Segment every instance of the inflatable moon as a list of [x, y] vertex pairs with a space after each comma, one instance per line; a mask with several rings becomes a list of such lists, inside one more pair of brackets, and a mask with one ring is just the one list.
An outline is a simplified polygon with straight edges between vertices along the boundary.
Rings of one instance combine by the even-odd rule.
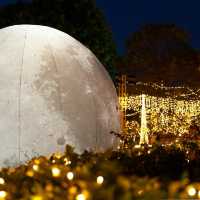
[[0, 30], [0, 137], [0, 166], [9, 166], [18, 164], [39, 155], [48, 155], [54, 152], [60, 151], [64, 151], [66, 143], [73, 146], [77, 152], [81, 152], [86, 149], [101, 150], [110, 147], [116, 143], [115, 139], [109, 132], [119, 130], [119, 123], [117, 107], [117, 97], [114, 86], [108, 74], [95, 56], [85, 47], [76, 40], [64, 33], [55, 29], [47, 27], [34, 25], [18, 25], [5, 28]]

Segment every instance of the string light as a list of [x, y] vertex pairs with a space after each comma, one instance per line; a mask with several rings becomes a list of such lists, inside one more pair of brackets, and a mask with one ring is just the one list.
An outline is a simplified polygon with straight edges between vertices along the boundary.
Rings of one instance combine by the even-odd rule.
[[[147, 127], [150, 132], [162, 132], [171, 134], [176, 133], [180, 138], [183, 134], [188, 132], [190, 126], [195, 119], [198, 123], [200, 112], [200, 100], [196, 99], [191, 99], [187, 100], [183, 99], [179, 99], [172, 97], [159, 97], [147, 95], [137, 95], [133, 96], [127, 96], [126, 103], [120, 105], [125, 109], [134, 112], [130, 115], [135, 116], [141, 114], [141, 119], [145, 112], [146, 112]], [[132, 121], [127, 121], [127, 125], [130, 130], [134, 130], [134, 132], [139, 131], [136, 133], [140, 134], [142, 127], [144, 124], [139, 125], [138, 121], [136, 119], [132, 119]], [[144, 108], [142, 112], [142, 105], [145, 106], [145, 110]], [[137, 126], [141, 126], [139, 130]], [[145, 129], [147, 133], [147, 129], [145, 128]]]
[[39, 159], [35, 159], [34, 162], [35, 164], [39, 165], [40, 164], [40, 160]]
[[70, 159], [69, 161], [68, 158], [64, 158], [64, 161], [65, 165], [70, 165], [71, 163]]
[[189, 196], [195, 196], [196, 194], [196, 189], [192, 186], [190, 186], [187, 188], [187, 192]]
[[32, 168], [33, 168], [34, 171], [38, 171], [39, 170], [39, 166], [36, 164], [34, 164]]
[[0, 178], [0, 183], [1, 185], [5, 184], [5, 180], [2, 178]]
[[200, 189], [198, 192], [198, 198], [200, 198]]
[[27, 176], [32, 177], [34, 176], [34, 172], [32, 170], [28, 170], [26, 173]]
[[7, 194], [7, 192], [5, 191], [0, 191], [0, 199], [2, 199], [6, 198]]
[[97, 184], [101, 185], [104, 181], [104, 177], [102, 176], [98, 176], [96, 182], [97, 180]]
[[143, 194], [143, 190], [139, 190], [138, 193], [138, 195], [142, 195]]
[[141, 144], [147, 143], [148, 145], [148, 134], [147, 136], [148, 130], [147, 126], [146, 111], [146, 105], [145, 98], [145, 94], [142, 94], [141, 97], [142, 106], [141, 111], [141, 121], [140, 136], [140, 144]]
[[86, 200], [86, 198], [84, 194], [79, 194], [76, 196], [76, 200]]
[[[39, 167], [40, 173], [35, 173], [33, 169], [33, 164], [34, 160], [32, 160], [25, 165], [16, 168], [15, 174], [10, 174], [9, 170], [2, 170], [0, 179], [0, 183], [5, 183], [6, 179], [6, 184], [1, 186], [4, 188], [0, 192], [0, 199], [15, 199], [16, 195], [20, 195], [23, 198], [32, 200], [55, 199], [58, 193], [63, 198], [67, 196], [67, 199], [85, 200], [94, 198], [95, 192], [97, 191], [101, 199], [107, 199], [102, 197], [107, 196], [107, 187], [103, 187], [101, 191], [100, 189], [103, 185], [105, 180], [102, 175], [109, 173], [109, 169], [102, 167], [98, 157], [99, 155], [95, 156], [91, 153], [90, 155], [95, 157], [89, 161], [99, 166], [102, 174], [95, 175], [94, 171], [91, 169], [91, 163], [84, 162], [88, 159], [88, 155], [79, 158], [77, 161], [73, 160], [73, 169], [76, 170], [77, 176], [74, 181], [74, 171], [68, 171], [65, 178], [61, 175], [68, 169], [62, 161], [57, 165], [52, 164], [50, 158], [40, 157], [40, 163]], [[132, 185], [134, 186], [133, 191], [130, 197], [131, 199], [133, 198], [132, 194], [140, 196], [146, 193], [155, 192], [155, 187], [157, 191], [163, 191], [159, 183], [163, 183], [157, 180], [145, 179], [145, 180], [135, 176], [129, 175], [132, 177], [124, 176], [124, 171], [119, 172], [116, 168], [118, 177], [123, 177], [122, 180], [111, 183], [106, 183], [106, 185], [116, 187], [123, 185], [123, 187], [128, 188]], [[181, 195], [185, 195], [191, 198], [200, 198], [199, 183], [192, 183], [188, 186], [182, 184], [182, 180], [180, 180], [177, 185], [180, 184], [182, 189], [177, 191], [171, 192], [171, 182], [169, 186], [169, 196], [174, 197], [173, 194], [182, 197]], [[148, 146], [138, 145], [139, 149], [134, 148], [132, 153], [135, 153], [134, 158], [135, 160], [135, 155], [142, 155], [142, 157], [155, 150], [146, 148]], [[21, 191], [15, 190], [21, 185], [26, 178], [28, 187]], [[103, 153], [107, 161], [110, 157], [110, 153]], [[23, 177], [30, 171], [32, 178]], [[116, 152], [113, 152], [116, 159], [120, 159], [121, 155], [116, 155]], [[183, 149], [187, 158], [190, 155], [186, 155], [186, 151], [190, 152], [191, 150]], [[144, 183], [142, 189], [139, 185], [141, 181]], [[188, 184], [189, 179], [187, 178], [183, 180]], [[115, 170], [116, 165], [112, 165], [112, 169]], [[130, 156], [130, 151], [124, 153]], [[122, 158], [122, 165], [126, 164], [126, 159], [124, 163]], [[66, 155], [73, 158], [73, 154]], [[123, 170], [126, 170], [126, 166], [123, 166]], [[61, 177], [54, 179], [52, 177]], [[70, 182], [66, 181], [67, 178]], [[29, 188], [29, 184], [30, 186], [32, 189]], [[165, 196], [168, 195], [166, 192]], [[100, 155], [102, 158], [102, 153]], [[6, 177], [4, 181], [4, 177]], [[109, 185], [114, 184], [116, 185]]]
[[68, 172], [66, 176], [67, 176], [68, 180], [73, 180], [74, 176], [73, 172]]
[[174, 97], [186, 97], [193, 95], [197, 97], [199, 97], [199, 95], [200, 89], [194, 89], [187, 87], [183, 86], [169, 87], [163, 85], [165, 84], [158, 85], [160, 84], [154, 83], [148, 83], [138, 82], [137, 85], [142, 85], [152, 89], [156, 90], [160, 89], [166, 91], [166, 95], [167, 93], [168, 95], [169, 91], [173, 91], [174, 94], [174, 91], [178, 91], [176, 92], [179, 93], [181, 92], [177, 92], [180, 91], [184, 91], [184, 93], [182, 93], [178, 96], [178, 95]]
[[39, 195], [35, 195], [31, 197], [31, 200], [43, 200], [43, 197]]
[[134, 145], [134, 148], [139, 149], [141, 146], [142, 145]]
[[55, 177], [59, 177], [61, 173], [60, 169], [57, 167], [53, 167], [51, 171], [52, 171], [52, 176]]
[[69, 188], [69, 194], [73, 195], [77, 193], [77, 187], [73, 186]]

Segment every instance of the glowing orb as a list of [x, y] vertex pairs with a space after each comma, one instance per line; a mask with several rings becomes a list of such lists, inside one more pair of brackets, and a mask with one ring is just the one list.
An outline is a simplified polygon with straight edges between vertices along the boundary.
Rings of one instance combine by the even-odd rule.
[[87, 149], [101, 150], [112, 146], [116, 141], [109, 132], [119, 130], [119, 123], [117, 107], [117, 97], [114, 86], [107, 72], [92, 52], [76, 40], [64, 33], [55, 29], [47, 27], [34, 25], [19, 25], [5, 28], [0, 30], [0, 71], [1, 71], [0, 84], [0, 166], [14, 165], [39, 155], [48, 155], [54, 152], [63, 151], [66, 144], [74, 146], [76, 151], [80, 152]]

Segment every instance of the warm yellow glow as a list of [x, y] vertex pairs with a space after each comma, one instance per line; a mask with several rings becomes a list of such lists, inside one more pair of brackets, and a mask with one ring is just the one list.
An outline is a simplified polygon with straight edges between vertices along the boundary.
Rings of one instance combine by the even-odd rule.
[[53, 155], [58, 159], [60, 159], [62, 157], [62, 153], [61, 152], [57, 152]]
[[75, 195], [77, 192], [77, 187], [73, 186], [69, 188], [69, 192], [71, 195]]
[[97, 183], [101, 185], [104, 181], [104, 177], [102, 176], [98, 176], [97, 179]]
[[[159, 97], [147, 95], [137, 95], [133, 96], [128, 96], [124, 104], [124, 99], [119, 102], [122, 102], [121, 107], [132, 112], [129, 116], [135, 116], [140, 114], [141, 118], [141, 123], [135, 118], [131, 121], [127, 121], [127, 128], [129, 128], [135, 132], [139, 134], [142, 132], [161, 132], [170, 134], [175, 133], [180, 136], [185, 133], [188, 133], [189, 128], [193, 120], [200, 122], [199, 115], [200, 117], [200, 100], [196, 99], [187, 100], [175, 97], [175, 96], [171, 97], [167, 96], [168, 97]], [[145, 111], [146, 113], [146, 123], [145, 120]], [[144, 136], [146, 134], [140, 134]], [[142, 139], [143, 141], [146, 139]]]
[[43, 200], [43, 197], [40, 195], [35, 195], [31, 197], [31, 200]]
[[52, 170], [52, 176], [55, 177], [59, 177], [61, 173], [60, 169], [57, 167], [53, 167]]
[[27, 176], [32, 177], [34, 176], [34, 172], [32, 170], [28, 170], [26, 173]]
[[5, 191], [0, 191], [0, 199], [2, 199], [6, 198], [7, 194], [7, 192]]
[[84, 194], [79, 194], [76, 196], [76, 200], [86, 200], [86, 198]]
[[135, 145], [135, 146], [133, 147], [137, 149], [141, 147], [141, 145]]
[[196, 194], [196, 190], [193, 186], [189, 186], [187, 190], [188, 195], [191, 196], [195, 196]]
[[0, 183], [1, 185], [5, 184], [5, 180], [2, 178], [0, 178]]
[[122, 96], [124, 97], [119, 97], [119, 102], [122, 110], [126, 110], [128, 107], [128, 97], [126, 96]]
[[147, 136], [148, 130], [147, 126], [146, 111], [146, 104], [145, 106], [146, 102], [145, 103], [146, 99], [146, 95], [144, 94], [143, 94], [141, 96], [142, 105], [141, 112], [141, 121], [140, 136], [140, 144], [142, 144], [147, 143], [148, 145], [148, 134]]
[[66, 176], [67, 176], [68, 180], [73, 180], [74, 176], [73, 172], [68, 172]]
[[45, 190], [49, 192], [53, 191], [53, 185], [50, 183], [49, 183], [45, 186]]
[[142, 195], [144, 191], [143, 190], [139, 190], [138, 193], [138, 195]]
[[70, 159], [69, 161], [68, 158], [64, 158], [64, 161], [65, 165], [70, 165], [71, 163]]
[[36, 159], [34, 161], [35, 164], [39, 165], [40, 164], [40, 160]]
[[200, 189], [198, 192], [198, 198], [200, 198]]
[[36, 164], [34, 164], [32, 168], [33, 168], [34, 171], [38, 171], [39, 170], [39, 166]]

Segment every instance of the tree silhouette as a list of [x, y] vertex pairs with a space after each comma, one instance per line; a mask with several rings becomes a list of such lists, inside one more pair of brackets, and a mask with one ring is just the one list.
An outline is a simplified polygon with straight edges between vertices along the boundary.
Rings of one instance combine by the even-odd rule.
[[65, 32], [69, 34], [77, 39], [93, 51], [110, 73], [113, 79], [115, 76], [115, 69], [113, 64], [116, 57], [116, 47], [113, 41], [112, 34], [106, 22], [102, 12], [97, 8], [94, 0], [34, 0], [29, 3], [22, 3], [25, 1], [20, 1], [16, 4], [0, 8], [0, 26], [1, 28], [12, 25], [21, 24], [36, 24], [50, 26]]
[[135, 74], [139, 81], [150, 82], [162, 82], [169, 84], [175, 84], [180, 83], [186, 85], [194, 86], [199, 84], [200, 71], [198, 70], [199, 64], [198, 52], [191, 47], [189, 40], [188, 34], [183, 30], [179, 28], [174, 25], [145, 25], [139, 32], [133, 33], [127, 41], [127, 49], [125, 58], [127, 69], [131, 74]]

